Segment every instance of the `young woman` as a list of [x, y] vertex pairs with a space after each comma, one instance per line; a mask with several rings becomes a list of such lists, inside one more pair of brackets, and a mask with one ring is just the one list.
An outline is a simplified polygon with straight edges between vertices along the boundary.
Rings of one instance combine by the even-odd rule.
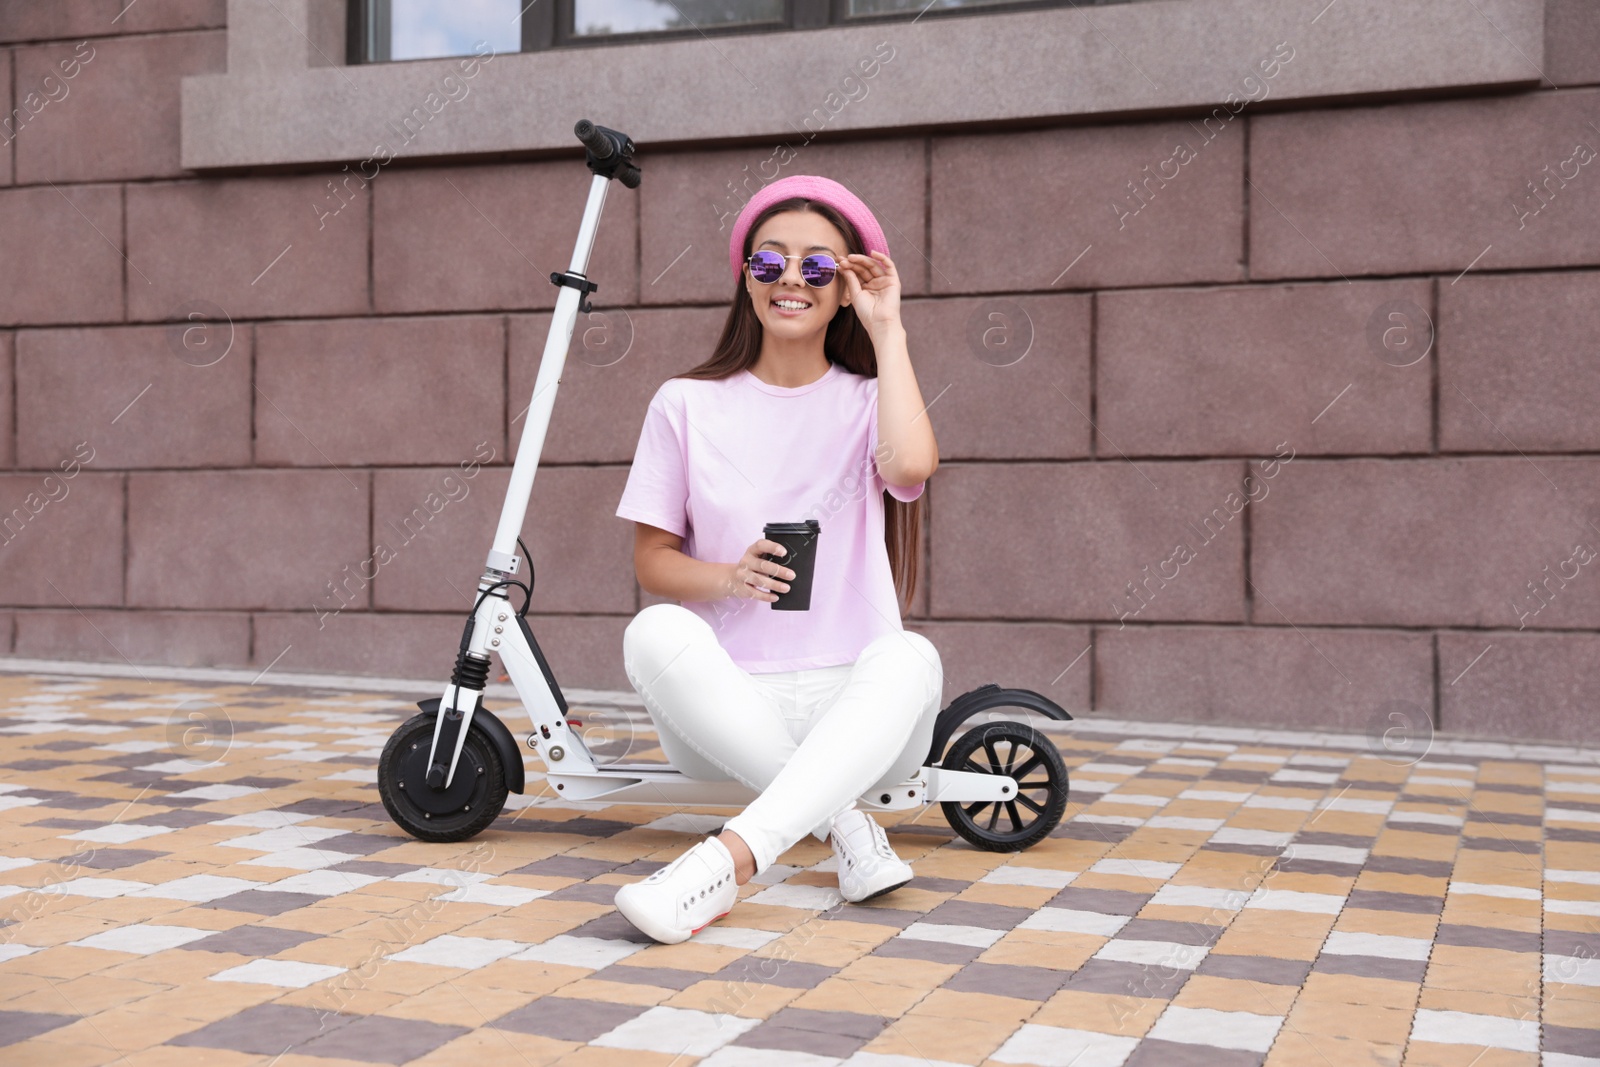
[[[902, 629], [900, 595], [908, 602], [914, 587], [923, 489], [939, 462], [934, 434], [912, 369], [899, 312], [900, 280], [879, 224], [861, 200], [831, 179], [798, 174], [767, 185], [743, 207], [729, 241], [736, 296], [712, 358], [661, 385], [650, 404], [617, 515], [636, 522], [635, 568], [642, 589], [680, 602], [646, 606], [624, 631], [624, 661], [673, 765], [696, 779], [740, 781], [760, 794], [715, 837], [706, 838], [655, 874], [619, 889], [615, 905], [630, 921], [659, 942], [678, 943], [730, 911], [738, 889], [808, 833], [833, 843], [843, 898], [860, 901], [901, 887], [913, 876], [872, 817], [854, 807], [859, 797], [905, 781], [925, 759], [944, 687], [939, 654], [924, 636]], [[820, 522], [809, 611], [770, 608], [796, 574], [781, 562], [784, 546], [763, 536], [767, 522]]]

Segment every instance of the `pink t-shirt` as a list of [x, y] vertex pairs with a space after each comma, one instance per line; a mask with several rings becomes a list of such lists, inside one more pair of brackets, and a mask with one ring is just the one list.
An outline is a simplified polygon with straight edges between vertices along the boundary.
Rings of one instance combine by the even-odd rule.
[[766, 384], [747, 369], [721, 380], [668, 379], [650, 402], [617, 516], [665, 529], [683, 538], [683, 552], [700, 561], [736, 563], [769, 522], [820, 521], [815, 572], [809, 611], [775, 611], [769, 602], [732, 596], [709, 602], [687, 602], [683, 605], [707, 620], [734, 662], [752, 674], [791, 671], [853, 663], [868, 643], [885, 632], [903, 629], [885, 544], [883, 490], [908, 503], [923, 494], [925, 482], [909, 487], [886, 486], [874, 460], [877, 438], [878, 382], [830, 362], [827, 372], [815, 382], [791, 389]]

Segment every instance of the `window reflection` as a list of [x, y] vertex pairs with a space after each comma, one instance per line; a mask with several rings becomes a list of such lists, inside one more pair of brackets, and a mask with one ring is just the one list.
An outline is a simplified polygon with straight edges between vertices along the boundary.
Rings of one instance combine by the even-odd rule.
[[700, 28], [744, 23], [777, 22], [784, 17], [783, 0], [573, 0], [573, 36], [592, 36]]
[[497, 53], [518, 52], [521, 44], [521, 9], [526, 0], [389, 0], [390, 51], [388, 58], [398, 60], [470, 55], [479, 41], [485, 41]]

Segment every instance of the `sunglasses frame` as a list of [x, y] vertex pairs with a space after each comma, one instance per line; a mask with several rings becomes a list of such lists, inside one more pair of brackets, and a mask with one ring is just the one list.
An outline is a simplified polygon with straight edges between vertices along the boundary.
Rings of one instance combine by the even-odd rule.
[[[764, 281], [756, 274], [754, 260], [757, 255], [780, 256], [784, 261], [784, 271], [787, 267], [787, 261], [797, 259], [802, 261], [801, 278], [808, 286], [814, 288], [825, 288], [838, 279], [841, 268], [840, 263], [827, 253], [810, 253], [804, 256], [782, 254], [770, 249], [758, 249], [750, 254], [745, 263], [752, 279], [762, 284], [774, 284], [781, 280], [782, 274], [770, 281]], [[805, 261], [811, 259], [825, 259], [833, 264], [832, 274], [827, 281], [818, 284], [805, 277], [804, 268]]]

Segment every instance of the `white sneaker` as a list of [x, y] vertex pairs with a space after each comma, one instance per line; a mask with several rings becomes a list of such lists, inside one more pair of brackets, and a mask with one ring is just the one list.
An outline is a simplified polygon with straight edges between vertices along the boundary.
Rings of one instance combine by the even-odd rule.
[[713, 837], [703, 840], [671, 863], [640, 881], [620, 887], [615, 896], [615, 904], [619, 912], [640, 930], [659, 942], [671, 944], [685, 941], [701, 929], [727, 914], [737, 899], [734, 859], [721, 842]]
[[913, 877], [913, 869], [895, 854], [882, 828], [865, 812], [853, 808], [844, 812], [833, 821], [829, 839], [838, 860], [839, 891], [845, 900], [854, 903], [864, 901], [887, 893], [908, 883]]

